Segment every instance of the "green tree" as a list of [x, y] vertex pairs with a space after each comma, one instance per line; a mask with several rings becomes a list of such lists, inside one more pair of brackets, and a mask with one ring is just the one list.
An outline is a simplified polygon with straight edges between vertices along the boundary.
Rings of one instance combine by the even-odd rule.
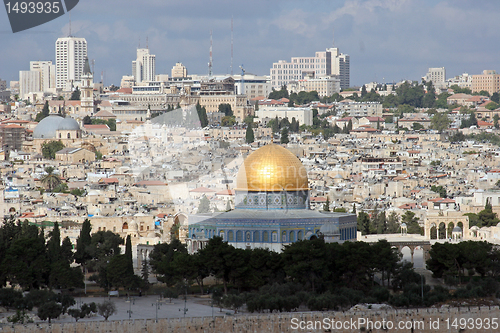
[[288, 128], [286, 127], [284, 127], [281, 132], [281, 134], [280, 143], [285, 144], [289, 143], [288, 132]]
[[[206, 110], [206, 108], [201, 106], [199, 102], [199, 100], [196, 105], [196, 108], [201, 127], [206, 127], [208, 124], [208, 118]], [[220, 110], [220, 106], [219, 104], [219, 108]]]
[[200, 198], [200, 202], [198, 208], [198, 214], [209, 213], [210, 211], [210, 202], [208, 198], [204, 195]]
[[48, 101], [45, 101], [44, 107], [43, 108], [41, 112], [37, 113], [35, 120], [37, 122], [39, 122], [46, 117], [49, 116], [50, 113]]
[[84, 125], [88, 124], [92, 124], [92, 118], [88, 115], [86, 115], [83, 119], [83, 123]]
[[88, 261], [92, 259], [91, 248], [91, 231], [92, 227], [89, 219], [85, 219], [82, 225], [79, 236], [77, 239], [76, 250], [74, 257], [76, 262], [81, 264], [84, 268]]
[[401, 218], [401, 222], [406, 224], [407, 226], [407, 232], [410, 234], [419, 234], [423, 235], [423, 229], [419, 224], [419, 218], [414, 216], [416, 214], [411, 211], [407, 210], [403, 215]]
[[369, 215], [366, 212], [360, 211], [357, 217], [357, 230], [361, 231], [363, 235], [371, 234], [370, 233], [370, 219]]
[[498, 114], [495, 114], [493, 117], [494, 122], [493, 123], [494, 126], [497, 130], [500, 126], [499, 125], [499, 118], [500, 118]]
[[179, 282], [179, 275], [176, 271], [174, 261], [176, 256], [182, 254], [187, 254], [187, 250], [184, 244], [183, 244], [177, 239], [173, 239], [170, 244], [166, 243], [163, 243], [155, 245], [150, 255], [150, 264], [152, 271], [156, 274], [159, 281], [165, 283], [170, 287]]
[[235, 268], [234, 262], [235, 256], [235, 248], [222, 240], [222, 238], [217, 236], [210, 239], [207, 245], [199, 251], [201, 257], [205, 259], [205, 263], [208, 268], [210, 273], [222, 280], [224, 288], [224, 293], [227, 294], [227, 287]]
[[49, 324], [50, 324], [52, 319], [58, 318], [62, 313], [62, 305], [54, 301], [50, 301], [46, 303], [41, 305], [38, 309], [37, 316], [42, 320], [48, 320]]
[[499, 104], [495, 102], [492, 101], [486, 105], [485, 108], [489, 110], [494, 110], [498, 108], [499, 106]]
[[286, 84], [284, 87], [283, 85], [279, 91], [277, 91], [273, 88], [271, 93], [269, 94], [268, 98], [271, 99], [278, 100], [282, 98], [289, 98], [288, 90], [287, 89]]
[[61, 150], [65, 147], [64, 144], [60, 141], [52, 140], [52, 141], [45, 143], [42, 144], [42, 154], [44, 158], [49, 159], [55, 159], [55, 153]]
[[437, 113], [432, 117], [431, 122], [431, 128], [436, 130], [440, 132], [440, 134], [443, 130], [448, 129], [451, 122], [447, 114], [443, 112], [444, 113]]
[[330, 201], [328, 195], [325, 203], [323, 206], [323, 211], [328, 212], [330, 212]]
[[255, 140], [254, 136], [254, 132], [251, 124], [249, 124], [247, 125], [246, 134], [246, 143], [248, 143], [249, 144], [254, 142]]
[[497, 213], [492, 212], [492, 206], [488, 199], [485, 205], [484, 209], [478, 213], [478, 217], [481, 224], [481, 227], [485, 227], [496, 226], [500, 221], [497, 216]]
[[436, 192], [434, 193], [439, 193], [440, 197], [443, 198], [447, 198], [446, 188], [440, 185], [439, 186], [433, 185], [431, 187], [431, 191]]
[[436, 102], [436, 98], [435, 89], [433, 85], [432, 81], [429, 81], [426, 86], [427, 91], [424, 96], [422, 101], [424, 109], [425, 108], [432, 108], [435, 106]]
[[76, 88], [72, 93], [71, 98], [70, 96], [70, 100], [80, 100], [81, 94], [81, 92], [77, 86]]
[[62, 183], [60, 177], [55, 174], [54, 173], [54, 168], [50, 166], [49, 166], [45, 168], [46, 175], [43, 176], [40, 181], [47, 188], [49, 192], [52, 192], [55, 187]]
[[298, 282], [309, 287], [312, 292], [316, 292], [316, 290], [322, 288], [318, 285], [323, 282], [323, 276], [325, 273], [325, 268], [327, 261], [327, 251], [325, 243], [322, 239], [315, 239], [317, 240], [303, 241], [298, 241], [289, 245], [285, 246], [283, 253], [284, 268], [287, 274], [294, 282]]
[[226, 103], [220, 103], [218, 107], [218, 112], [224, 113], [226, 117], [227, 116], [233, 116], [233, 112], [230, 104]]
[[235, 117], [233, 116], [223, 116], [221, 120], [221, 126], [228, 127], [233, 126], [236, 122]]
[[102, 303], [97, 304], [97, 306], [98, 314], [104, 317], [105, 321], [107, 321], [109, 317], [117, 312], [115, 303], [109, 300], [106, 300]]

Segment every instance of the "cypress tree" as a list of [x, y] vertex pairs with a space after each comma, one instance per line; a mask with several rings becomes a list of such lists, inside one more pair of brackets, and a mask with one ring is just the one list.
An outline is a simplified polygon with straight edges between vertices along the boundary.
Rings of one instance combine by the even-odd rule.
[[253, 129], [251, 124], [248, 124], [246, 131], [246, 143], [253, 143], [255, 141]]

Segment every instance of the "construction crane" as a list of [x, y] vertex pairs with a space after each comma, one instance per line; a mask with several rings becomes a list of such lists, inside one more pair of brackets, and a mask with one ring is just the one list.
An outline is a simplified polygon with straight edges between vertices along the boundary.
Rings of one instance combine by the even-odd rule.
[[238, 67], [241, 69], [241, 80], [242, 84], [241, 85], [241, 89], [240, 94], [243, 95], [244, 93], [244, 80], [245, 70], [243, 66], [243, 63], [242, 65]]

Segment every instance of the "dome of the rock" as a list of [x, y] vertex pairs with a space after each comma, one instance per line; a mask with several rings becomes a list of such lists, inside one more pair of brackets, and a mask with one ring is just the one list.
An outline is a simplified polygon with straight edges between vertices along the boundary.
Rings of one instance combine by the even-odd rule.
[[245, 160], [238, 173], [236, 182], [238, 190], [256, 191], [288, 191], [309, 190], [308, 184], [307, 171], [298, 158], [288, 150], [276, 144], [270, 144], [262, 147], [249, 155]]

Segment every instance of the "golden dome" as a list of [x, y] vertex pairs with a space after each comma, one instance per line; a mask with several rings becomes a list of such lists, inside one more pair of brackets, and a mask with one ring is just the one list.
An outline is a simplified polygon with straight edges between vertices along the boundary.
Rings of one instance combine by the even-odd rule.
[[307, 171], [298, 158], [292, 153], [279, 145], [271, 144], [262, 147], [252, 153], [246, 158], [237, 175], [237, 190], [259, 191], [308, 190], [309, 188], [308, 184]]

